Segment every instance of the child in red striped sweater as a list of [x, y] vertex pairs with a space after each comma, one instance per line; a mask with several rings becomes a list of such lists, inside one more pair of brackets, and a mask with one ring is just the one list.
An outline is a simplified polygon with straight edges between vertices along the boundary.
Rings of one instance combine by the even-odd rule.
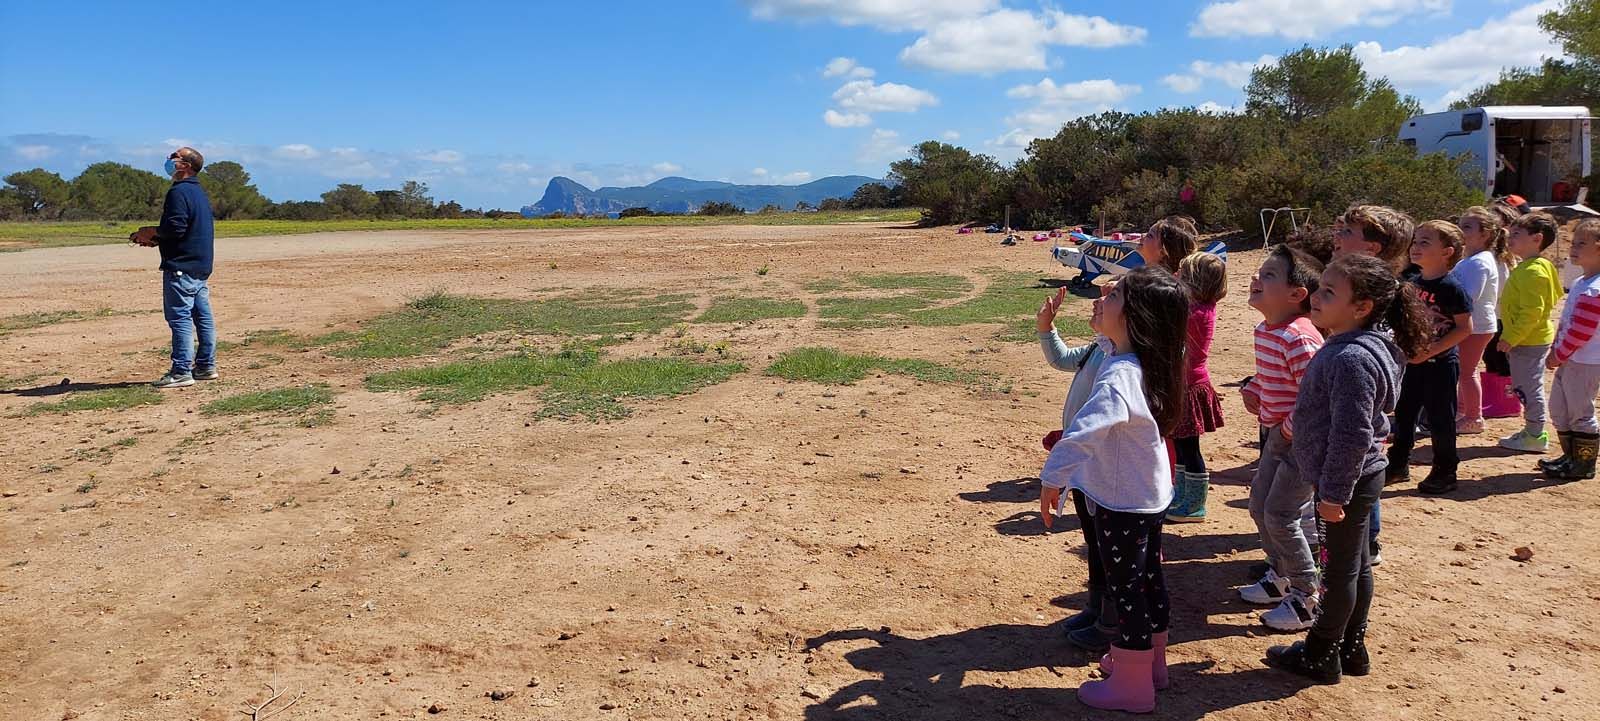
[[1259, 582], [1237, 589], [1246, 602], [1277, 606], [1261, 616], [1262, 622], [1279, 631], [1300, 631], [1314, 623], [1318, 600], [1318, 582], [1307, 527], [1312, 514], [1315, 477], [1301, 477], [1291, 452], [1292, 417], [1301, 382], [1312, 359], [1325, 340], [1308, 318], [1310, 296], [1318, 287], [1323, 264], [1301, 251], [1281, 245], [1274, 247], [1251, 280], [1249, 302], [1264, 318], [1254, 331], [1256, 374], [1242, 389], [1247, 409], [1255, 414], [1266, 431], [1260, 461], [1250, 489], [1249, 507], [1270, 565]]
[[1597, 451], [1600, 447], [1600, 424], [1596, 420], [1594, 399], [1600, 390], [1600, 341], [1596, 337], [1600, 319], [1600, 219], [1588, 219], [1577, 225], [1571, 243], [1570, 260], [1582, 270], [1583, 276], [1573, 284], [1562, 314], [1555, 344], [1546, 362], [1547, 367], [1557, 369], [1550, 393], [1550, 415], [1564, 454], [1554, 461], [1541, 460], [1538, 465], [1547, 477], [1562, 479], [1589, 479], [1594, 477]]

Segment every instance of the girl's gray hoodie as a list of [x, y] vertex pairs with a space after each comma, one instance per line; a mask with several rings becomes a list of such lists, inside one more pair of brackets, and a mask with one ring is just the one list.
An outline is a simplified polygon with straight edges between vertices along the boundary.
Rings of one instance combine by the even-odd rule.
[[1405, 360], [1400, 348], [1382, 334], [1371, 329], [1347, 332], [1330, 338], [1310, 363], [1300, 387], [1293, 415], [1293, 453], [1302, 477], [1316, 479], [1319, 499], [1342, 506], [1348, 503], [1359, 478], [1385, 469], [1388, 462], [1380, 447], [1390, 428], [1385, 414], [1394, 411]]

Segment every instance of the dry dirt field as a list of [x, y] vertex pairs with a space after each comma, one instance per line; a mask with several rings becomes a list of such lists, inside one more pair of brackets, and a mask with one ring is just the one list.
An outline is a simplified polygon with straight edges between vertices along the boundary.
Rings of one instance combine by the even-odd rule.
[[[627, 294], [686, 294], [697, 309], [723, 293], [804, 299], [807, 317], [681, 328], [634, 336], [604, 350], [610, 359], [665, 354], [683, 338], [714, 344], [749, 369], [684, 396], [628, 402], [630, 417], [597, 421], [543, 417], [537, 388], [437, 407], [409, 392], [367, 390], [372, 372], [439, 364], [474, 352], [475, 337], [436, 353], [389, 359], [346, 358], [325, 348], [244, 345], [222, 353], [222, 380], [164, 393], [157, 406], [30, 414], [97, 385], [149, 380], [163, 371], [159, 278], [153, 251], [108, 245], [0, 254], [2, 315], [107, 308], [118, 313], [0, 333], [0, 719], [232, 720], [271, 683], [300, 700], [276, 719], [1050, 719], [1107, 717], [1078, 704], [1072, 691], [1092, 674], [1089, 657], [1066, 645], [1058, 625], [1086, 596], [1075, 523], [1046, 534], [1036, 514], [1041, 434], [1055, 428], [1069, 377], [1045, 366], [1035, 343], [997, 340], [998, 324], [829, 329], [819, 316], [829, 283], [851, 273], [932, 272], [964, 276], [978, 294], [1000, 268], [1054, 283], [1069, 277], [1035, 242], [1002, 249], [991, 235], [860, 225], [579, 231], [347, 233], [221, 241], [212, 287], [223, 340], [279, 329], [310, 337], [352, 327], [438, 288], [460, 295], [524, 299], [605, 289]], [[1175, 601], [1173, 678], [1154, 719], [1594, 719], [1600, 664], [1600, 483], [1549, 483], [1532, 473], [1533, 457], [1501, 454], [1488, 435], [1464, 438], [1461, 490], [1442, 498], [1419, 496], [1411, 483], [1384, 492], [1384, 547], [1371, 633], [1375, 673], [1330, 687], [1305, 687], [1261, 663], [1272, 636], [1230, 590], [1260, 556], [1245, 504], [1255, 434], [1231, 385], [1224, 387], [1228, 426], [1203, 442], [1215, 475], [1209, 523], [1169, 528], [1167, 570]], [[770, 360], [800, 345], [923, 360], [990, 374], [988, 384], [926, 382], [885, 372], [842, 386], [765, 376]], [[1211, 370], [1220, 383], [1250, 374], [1252, 313], [1242, 291], [1262, 253], [1235, 252]], [[306, 425], [269, 414], [211, 415], [201, 408], [228, 395], [321, 382], [333, 393], [332, 416]], [[1535, 551], [1528, 563], [1509, 558], [1519, 545]], [[1491, 421], [1491, 434], [1511, 433], [1513, 421]], [[1088, 301], [1075, 298], [1070, 314], [1087, 317]]]

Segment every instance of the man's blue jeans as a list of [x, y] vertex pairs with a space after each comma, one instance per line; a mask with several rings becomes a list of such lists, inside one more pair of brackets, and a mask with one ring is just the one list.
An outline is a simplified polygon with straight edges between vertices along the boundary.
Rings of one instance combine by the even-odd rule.
[[[178, 374], [190, 374], [194, 368], [215, 368], [216, 335], [214, 318], [210, 305], [207, 281], [176, 271], [165, 271], [163, 275], [163, 311], [172, 334], [172, 372]], [[196, 355], [196, 336], [198, 336], [198, 355]]]

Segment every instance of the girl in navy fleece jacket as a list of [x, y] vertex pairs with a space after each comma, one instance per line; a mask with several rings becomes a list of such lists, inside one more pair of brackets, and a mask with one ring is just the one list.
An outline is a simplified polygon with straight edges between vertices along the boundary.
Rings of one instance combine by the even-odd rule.
[[[1432, 339], [1431, 323], [1414, 286], [1398, 281], [1387, 263], [1368, 256], [1346, 255], [1329, 264], [1311, 301], [1310, 320], [1327, 331], [1327, 342], [1311, 362], [1302, 381], [1293, 416], [1295, 460], [1303, 477], [1316, 479], [1318, 516], [1326, 528], [1323, 543], [1326, 558], [1321, 615], [1302, 641], [1268, 650], [1268, 663], [1323, 683], [1337, 683], [1342, 674], [1367, 675], [1370, 664], [1364, 641], [1373, 588], [1368, 539], [1371, 508], [1381, 493], [1387, 460], [1380, 447], [1389, 430], [1385, 414], [1394, 410], [1405, 360], [1424, 351]], [[1393, 330], [1393, 342], [1372, 327], [1383, 321]]]

